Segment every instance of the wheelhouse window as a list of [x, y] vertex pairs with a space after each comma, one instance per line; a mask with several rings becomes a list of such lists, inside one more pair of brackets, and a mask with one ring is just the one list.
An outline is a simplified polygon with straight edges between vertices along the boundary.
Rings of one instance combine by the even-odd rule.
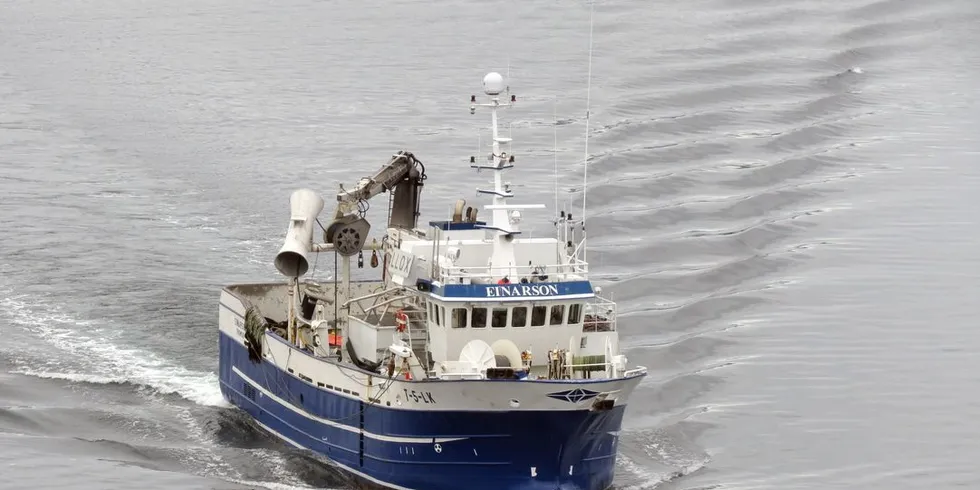
[[568, 324], [577, 324], [581, 322], [582, 304], [573, 304], [569, 306]]
[[564, 321], [565, 305], [553, 305], [551, 308], [550, 325], [555, 326], [562, 325]]
[[544, 326], [546, 321], [547, 315], [547, 310], [548, 310], [546, 306], [532, 306], [531, 323], [531, 327], [537, 327]]
[[594, 314], [586, 312], [584, 316], [583, 332], [603, 332], [614, 331], [615, 327], [614, 322], [609, 321], [609, 317], [599, 314]]
[[467, 310], [464, 308], [452, 308], [452, 328], [467, 328]]
[[513, 308], [511, 326], [514, 327], [525, 327], [527, 324], [527, 307], [523, 306]]
[[487, 324], [487, 311], [485, 307], [472, 308], [472, 328], [485, 328]]
[[508, 308], [493, 308], [492, 313], [491, 324], [493, 328], [504, 328], [507, 324], [507, 318]]

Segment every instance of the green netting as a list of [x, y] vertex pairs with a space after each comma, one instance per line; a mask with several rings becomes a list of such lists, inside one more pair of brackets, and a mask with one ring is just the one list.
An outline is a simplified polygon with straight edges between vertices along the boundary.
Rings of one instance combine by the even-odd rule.
[[266, 320], [260, 313], [257, 307], [251, 306], [246, 309], [245, 316], [244, 335], [250, 361], [257, 363], [262, 361], [262, 344], [265, 332], [268, 326]]
[[[587, 355], [585, 356], [573, 356], [572, 361], [574, 372], [590, 372], [603, 371], [606, 369], [605, 364], [605, 355]], [[580, 364], [598, 364], [593, 366], [577, 366]]]

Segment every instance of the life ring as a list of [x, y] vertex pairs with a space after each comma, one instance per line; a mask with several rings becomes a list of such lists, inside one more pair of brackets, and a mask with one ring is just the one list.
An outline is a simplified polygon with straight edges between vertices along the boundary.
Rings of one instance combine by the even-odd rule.
[[406, 329], [408, 322], [408, 318], [403, 310], [399, 309], [395, 314], [396, 326], [397, 331], [402, 332]]

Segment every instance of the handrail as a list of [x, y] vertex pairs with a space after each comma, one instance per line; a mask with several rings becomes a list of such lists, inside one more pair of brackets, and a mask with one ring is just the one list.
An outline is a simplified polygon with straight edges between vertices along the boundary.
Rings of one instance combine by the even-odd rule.
[[372, 311], [377, 308], [379, 308], [401, 300], [407, 299], [413, 297], [410, 295], [404, 295], [400, 296], [397, 296], [393, 298], [387, 300], [380, 303], [377, 303], [365, 309], [364, 308], [365, 313]]
[[565, 366], [566, 368], [581, 367], [604, 366], [608, 366], [612, 364], [611, 362], [604, 362], [602, 363], [590, 363], [570, 364], [566, 364]]
[[[563, 370], [567, 372], [569, 379], [575, 379], [574, 374], [577, 369], [593, 367], [602, 367], [601, 373], [607, 373], [611, 370], [613, 370], [613, 363], [610, 359], [609, 361], [598, 363], [586, 363], [574, 364], [570, 363], [563, 366]], [[582, 379], [591, 378], [592, 371], [588, 371], [583, 369], [580, 372], [582, 376]]]
[[493, 270], [507, 269], [514, 270], [517, 276], [539, 276], [557, 274], [567, 274], [574, 273], [586, 275], [589, 269], [587, 262], [573, 258], [568, 263], [560, 264], [534, 265], [506, 266], [474, 266], [470, 267], [458, 266], [442, 266], [438, 268], [438, 275], [440, 279], [463, 278], [480, 278], [484, 279], [495, 278], [498, 274], [493, 274]]
[[617, 305], [614, 301], [598, 296], [594, 296], [591, 300], [584, 303], [583, 320], [583, 332], [594, 332], [617, 331]]
[[636, 374], [641, 373], [646, 373], [648, 369], [644, 366], [638, 366], [638, 367], [624, 371], [623, 376], [625, 377], [629, 377]]
[[403, 288], [399, 287], [390, 287], [385, 289], [350, 299], [345, 302], [340, 307], [345, 308], [355, 302], [359, 303], [364, 300], [370, 299], [390, 293], [398, 291]]

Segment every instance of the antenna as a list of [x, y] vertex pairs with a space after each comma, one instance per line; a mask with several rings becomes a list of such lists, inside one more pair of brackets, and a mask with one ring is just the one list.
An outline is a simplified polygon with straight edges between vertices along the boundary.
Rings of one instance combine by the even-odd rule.
[[[590, 106], [591, 84], [592, 66], [593, 44], [594, 8], [595, 0], [590, 0], [590, 23], [589, 44], [588, 67], [587, 90], [587, 100], [585, 132], [585, 140], [583, 182], [583, 197], [581, 218], [583, 233], [583, 243], [585, 238], [586, 201], [588, 185], [587, 183], [588, 165], [589, 158], [588, 149], [590, 118]], [[584, 261], [586, 247], [582, 247]]]
[[556, 225], [559, 212], [559, 183], [558, 160], [558, 148], [557, 144], [558, 140], [558, 124], [557, 113], [558, 99], [556, 95], [554, 106], [554, 173], [555, 181], [554, 179], [555, 192], [554, 196], [555, 202], [554, 212], [556, 213]]
[[[509, 93], [509, 86], [511, 79], [511, 57], [510, 53], [513, 46], [514, 40], [513, 36], [508, 36], [508, 39], [506, 53], [506, 62], [507, 66], [506, 75], [506, 80], [508, 85], [507, 90]], [[510, 19], [508, 19], [511, 26], [516, 26], [516, 15], [517, 9], [513, 7], [516, 2], [516, 0], [511, 2], [511, 7], [507, 9]]]
[[589, 156], [588, 152], [590, 113], [591, 78], [592, 72], [593, 36], [594, 0], [590, 1], [590, 25], [589, 46], [588, 67], [587, 90], [587, 98], [585, 140], [584, 171], [583, 182], [583, 202], [582, 219], [584, 225], [586, 206], [588, 163]]

